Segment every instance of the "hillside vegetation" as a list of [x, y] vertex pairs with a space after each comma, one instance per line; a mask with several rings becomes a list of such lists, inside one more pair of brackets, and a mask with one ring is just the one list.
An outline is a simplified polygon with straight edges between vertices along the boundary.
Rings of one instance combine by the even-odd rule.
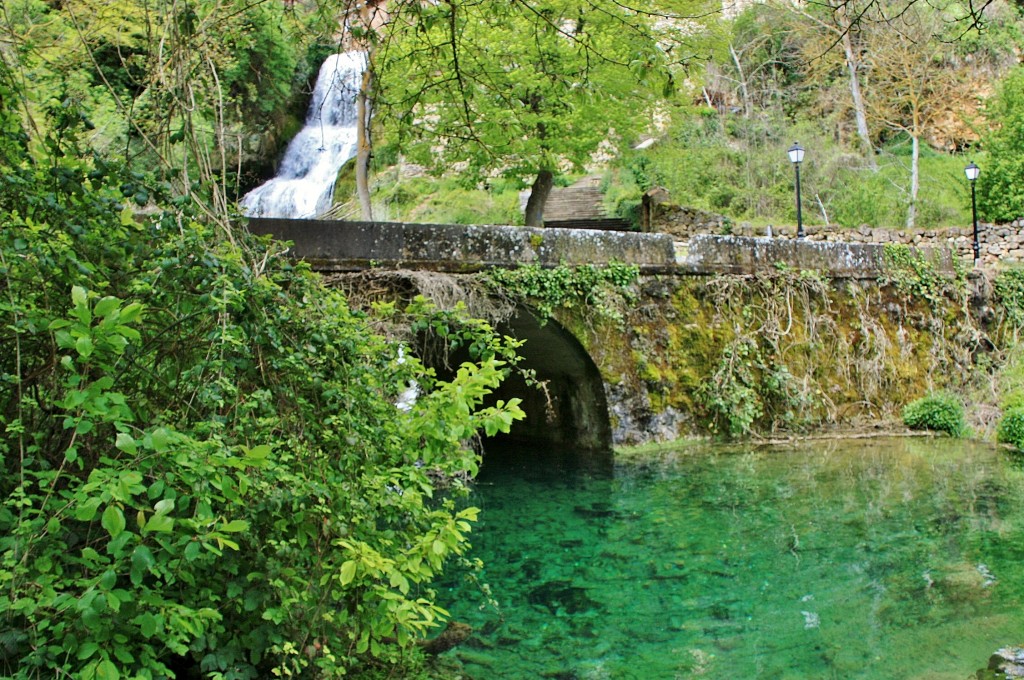
[[[1008, 143], [1014, 136], [1017, 56], [1022, 44], [1020, 11], [1013, 4], [991, 3], [977, 25], [962, 5], [917, 4], [904, 13], [900, 4], [865, 5], [856, 25], [838, 9], [816, 4], [798, 8], [780, 2], [753, 5], [732, 21], [721, 22], [700, 35], [706, 57], [690, 59], [669, 90], [649, 99], [633, 99], [630, 115], [644, 124], [624, 129], [619, 118], [605, 113], [591, 124], [607, 131], [607, 143], [586, 160], [563, 163], [554, 183], [565, 186], [584, 174], [602, 174], [609, 211], [627, 217], [635, 216], [641, 193], [655, 185], [667, 188], [675, 202], [719, 213], [734, 221], [783, 224], [795, 222], [793, 170], [784, 151], [796, 140], [808, 150], [802, 170], [804, 220], [813, 224], [934, 227], [970, 223], [970, 191], [962, 169], [972, 159], [982, 166], [978, 201], [982, 220], [1006, 221], [1023, 214], [1014, 185], [1021, 176]], [[456, 155], [433, 158], [411, 140], [394, 138], [386, 115], [379, 123], [381, 142], [375, 152], [374, 210], [388, 219], [500, 223], [522, 223], [516, 193], [530, 186], [531, 176], [500, 162], [488, 175], [460, 170]], [[356, 214], [352, 201], [338, 213]], [[342, 203], [352, 194], [342, 189], [337, 196]], [[850, 41], [850, 59], [843, 50], [844, 37]], [[852, 72], [857, 75], [854, 99]]]
[[[721, 213], [734, 221], [794, 222], [793, 173], [784, 151], [796, 140], [808, 150], [802, 169], [805, 219], [815, 224], [940, 227], [969, 221], [969, 190], [961, 169], [971, 159], [983, 167], [978, 187], [982, 220], [1006, 221], [1024, 214], [1024, 168], [1020, 167], [1017, 57], [1024, 43], [1019, 6], [996, 0], [976, 15], [970, 3], [878, 2], [756, 3], [729, 20], [708, 0], [660, 0], [644, 14], [626, 11], [620, 3], [596, 3], [581, 15], [569, 0], [547, 0], [541, 13], [522, 3], [455, 2], [432, 5], [321, 0], [255, 4], [207, 0], [184, 7], [164, 3], [27, 0], [5, 6], [2, 51], [21, 83], [23, 109], [35, 134], [78, 119], [87, 127], [82, 139], [97, 153], [161, 175], [179, 194], [199, 193], [212, 214], [227, 215], [240, 195], [270, 175], [284, 145], [300, 125], [316, 71], [325, 54], [358, 45], [370, 48], [371, 72], [364, 95], [374, 124], [357, 167], [368, 165], [371, 194], [360, 211], [354, 182], [340, 182], [335, 213], [396, 219], [501, 223], [524, 222], [518, 191], [568, 184], [584, 174], [603, 174], [609, 210], [629, 217], [647, 188], [662, 185], [678, 203]], [[340, 16], [359, 39], [337, 34]]]

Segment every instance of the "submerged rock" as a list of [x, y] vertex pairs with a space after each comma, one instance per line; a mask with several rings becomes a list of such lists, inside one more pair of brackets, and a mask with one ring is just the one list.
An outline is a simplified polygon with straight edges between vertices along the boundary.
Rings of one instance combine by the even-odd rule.
[[433, 639], [426, 641], [422, 646], [424, 650], [427, 654], [434, 655], [440, 654], [453, 648], [467, 639], [473, 631], [472, 627], [466, 624], [455, 621], [449, 621], [445, 629], [440, 635]]
[[596, 610], [600, 608], [599, 604], [588, 596], [585, 588], [573, 585], [570, 581], [559, 580], [545, 583], [530, 590], [527, 597], [530, 604], [547, 608], [553, 614], [563, 613], [572, 615]]
[[617, 518], [620, 514], [608, 503], [597, 502], [591, 504], [589, 507], [580, 505], [574, 507], [574, 514], [587, 518], [601, 519], [612, 518]]

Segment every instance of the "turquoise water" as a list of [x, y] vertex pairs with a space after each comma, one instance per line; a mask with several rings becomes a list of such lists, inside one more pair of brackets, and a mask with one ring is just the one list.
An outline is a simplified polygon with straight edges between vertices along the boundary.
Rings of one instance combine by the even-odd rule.
[[1014, 457], [986, 446], [949, 440], [882, 439], [833, 442], [794, 447], [730, 448], [694, 445], [645, 457], [585, 462], [543, 453], [487, 456], [472, 502], [483, 510], [474, 534], [474, 553], [486, 564], [481, 571], [457, 574], [439, 588], [440, 601], [456, 619], [474, 626], [474, 636], [445, 656], [471, 678], [834, 678], [965, 679], [984, 666], [993, 650], [1024, 639], [1024, 472]]

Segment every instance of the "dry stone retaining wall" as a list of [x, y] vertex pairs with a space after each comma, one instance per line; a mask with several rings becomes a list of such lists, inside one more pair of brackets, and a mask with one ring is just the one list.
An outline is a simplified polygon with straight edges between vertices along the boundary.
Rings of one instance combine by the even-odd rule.
[[[645, 196], [644, 219], [644, 231], [668, 233], [678, 240], [685, 241], [698, 234], [725, 234], [752, 237], [796, 238], [796, 225], [772, 226], [754, 226], [747, 223], [734, 224], [723, 216], [691, 208], [658, 202], [659, 195]], [[959, 257], [973, 259], [973, 231], [971, 226], [928, 229], [894, 229], [863, 226], [854, 229], [832, 225], [828, 226], [805, 226], [806, 240], [860, 244], [878, 244], [897, 243], [926, 248], [947, 248]], [[992, 265], [1001, 262], [1024, 262], [1024, 218], [1005, 225], [979, 224], [980, 257], [984, 265]]]
[[[917, 229], [913, 230], [876, 228], [864, 226], [853, 229], [830, 226], [806, 226], [805, 230], [807, 241], [841, 242], [859, 244], [877, 244], [898, 243], [924, 248], [947, 248], [958, 256], [964, 258], [973, 258], [973, 233], [971, 228], [950, 227], [935, 229]], [[1015, 222], [1011, 225], [979, 225], [979, 235], [980, 257], [984, 264], [992, 265], [1001, 262], [1024, 262], [1024, 237], [1020, 229], [1024, 222]], [[767, 228], [745, 224], [733, 228], [731, 233], [736, 235], [767, 236]], [[796, 226], [772, 227], [772, 236], [778, 238], [795, 238]]]
[[[924, 248], [947, 248], [959, 257], [974, 258], [974, 240], [972, 227], [948, 227], [933, 229], [896, 229], [862, 226], [852, 229], [839, 226], [811, 226], [803, 227], [809, 241], [822, 241], [828, 243], [845, 243], [869, 245], [902, 244]], [[991, 265], [1000, 262], [1024, 262], [1024, 218], [1007, 224], [979, 224], [978, 242], [982, 263]], [[798, 228], [794, 225], [764, 227], [745, 223], [729, 225], [725, 222], [720, 230], [709, 229], [708, 220], [702, 220], [688, 228], [680, 228], [678, 221], [669, 228], [655, 222], [650, 230], [670, 232], [677, 239], [688, 239], [701, 233], [726, 233], [739, 237], [771, 237], [777, 239], [796, 239]]]

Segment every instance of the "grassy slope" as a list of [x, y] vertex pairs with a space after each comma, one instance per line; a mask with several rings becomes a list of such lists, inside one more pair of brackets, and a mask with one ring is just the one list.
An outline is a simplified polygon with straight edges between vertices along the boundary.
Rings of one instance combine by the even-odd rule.
[[[601, 170], [605, 175], [606, 203], [611, 210], [629, 218], [647, 187], [660, 186], [667, 188], [676, 202], [725, 215], [736, 222], [786, 224], [795, 222], [792, 168], [785, 155], [786, 142], [804, 126], [784, 126], [766, 136], [771, 140], [752, 142], [743, 132], [752, 122], [704, 111], [683, 113], [652, 147], [638, 151], [629, 150]], [[810, 224], [834, 223], [850, 229], [865, 224], [876, 227], [904, 226], [909, 180], [909, 144], [897, 142], [879, 152], [879, 172], [870, 171], [861, 160], [819, 133], [810, 146], [802, 170], [804, 221]], [[498, 180], [479, 187], [468, 187], [455, 176], [435, 178], [424, 175], [407, 178], [393, 166], [377, 173], [374, 189], [375, 213], [384, 219], [452, 223], [522, 224], [518, 185], [510, 180]], [[962, 171], [968, 159], [925, 148], [921, 161], [921, 183], [916, 226], [926, 228], [968, 224], [970, 219], [969, 189]]]

